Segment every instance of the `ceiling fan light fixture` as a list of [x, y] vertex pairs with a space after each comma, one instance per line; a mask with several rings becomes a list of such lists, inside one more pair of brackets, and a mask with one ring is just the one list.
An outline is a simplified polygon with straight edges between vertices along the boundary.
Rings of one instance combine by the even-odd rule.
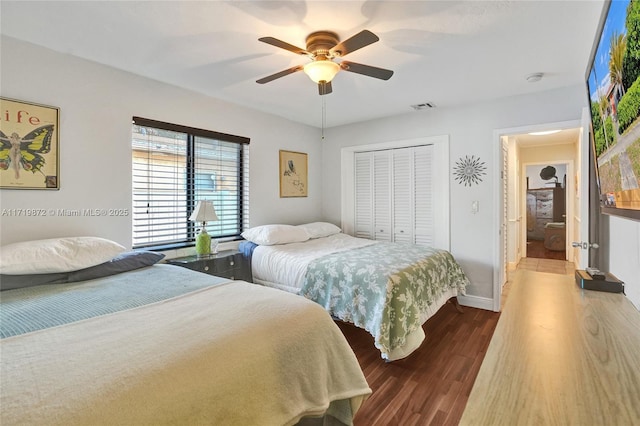
[[323, 81], [327, 83], [333, 79], [340, 69], [340, 65], [330, 60], [317, 60], [304, 65], [304, 72], [308, 75], [310, 79], [316, 83]]

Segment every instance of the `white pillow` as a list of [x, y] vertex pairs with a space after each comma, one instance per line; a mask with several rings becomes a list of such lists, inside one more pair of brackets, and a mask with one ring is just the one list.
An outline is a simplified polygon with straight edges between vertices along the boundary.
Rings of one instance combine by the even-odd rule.
[[0, 273], [13, 275], [36, 274], [68, 272], [86, 268], [100, 264], [110, 260], [127, 249], [121, 245], [106, 239], [95, 237], [68, 237], [22, 242], [11, 244], [0, 247]]
[[298, 227], [305, 229], [311, 239], [324, 237], [336, 234], [341, 232], [341, 229], [337, 226], [333, 224], [325, 222], [314, 222], [301, 225], [298, 225]]
[[273, 245], [307, 241], [309, 237], [308, 233], [302, 228], [291, 225], [275, 224], [273, 225], [265, 225], [252, 228], [242, 233], [242, 237], [249, 241], [259, 245]]

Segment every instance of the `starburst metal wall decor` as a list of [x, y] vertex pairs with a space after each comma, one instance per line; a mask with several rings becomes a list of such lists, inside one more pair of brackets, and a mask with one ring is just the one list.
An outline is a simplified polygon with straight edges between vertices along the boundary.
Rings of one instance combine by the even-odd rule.
[[472, 155], [471, 157], [467, 156], [458, 160], [455, 167], [454, 172], [455, 180], [466, 186], [472, 186], [472, 184], [479, 184], [482, 180], [481, 176], [486, 174], [486, 168], [485, 163], [480, 161], [480, 157], [476, 158]]

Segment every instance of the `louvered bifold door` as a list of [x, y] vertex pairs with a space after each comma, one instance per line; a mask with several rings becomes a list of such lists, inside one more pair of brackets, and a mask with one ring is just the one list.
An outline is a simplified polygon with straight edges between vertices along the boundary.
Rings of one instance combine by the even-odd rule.
[[434, 194], [438, 189], [433, 187], [433, 145], [426, 145], [415, 148], [413, 161], [414, 167], [414, 240], [416, 244], [433, 246], [434, 242]]
[[393, 241], [414, 243], [413, 231], [414, 211], [413, 207], [414, 203], [414, 181], [413, 148], [392, 149], [393, 163], [393, 233]]
[[356, 237], [372, 239], [374, 234], [373, 229], [373, 154], [370, 152], [355, 153], [355, 175], [354, 179], [355, 183], [355, 219], [354, 228]]
[[375, 151], [373, 154], [374, 163], [373, 174], [373, 200], [374, 222], [374, 239], [385, 241], [392, 241], [393, 236], [392, 231], [392, 208], [391, 201], [392, 179], [391, 162], [392, 156], [390, 150], [384, 151]]

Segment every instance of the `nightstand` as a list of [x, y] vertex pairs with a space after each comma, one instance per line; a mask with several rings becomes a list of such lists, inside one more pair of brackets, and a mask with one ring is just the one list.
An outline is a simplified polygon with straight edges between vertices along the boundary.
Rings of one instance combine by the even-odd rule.
[[221, 277], [237, 280], [243, 280], [248, 282], [252, 282], [252, 276], [250, 260], [237, 250], [227, 250], [203, 257], [197, 257], [196, 255], [176, 258], [165, 261], [170, 264], [188, 268], [197, 271]]

